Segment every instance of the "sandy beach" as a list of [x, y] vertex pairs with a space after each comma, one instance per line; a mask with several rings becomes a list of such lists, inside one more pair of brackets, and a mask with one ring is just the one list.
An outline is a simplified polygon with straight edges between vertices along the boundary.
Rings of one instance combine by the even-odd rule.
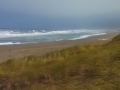
[[102, 35], [94, 36], [87, 38], [75, 40], [65, 40], [61, 41], [45, 42], [35, 43], [23, 44], [7, 45], [0, 45], [0, 62], [6, 61], [7, 60], [11, 58], [18, 58], [25, 57], [29, 55], [42, 55], [46, 53], [51, 51], [58, 50], [68, 47], [80, 44], [96, 44], [98, 43], [103, 44], [108, 42], [114, 37], [119, 34], [120, 34], [119, 30], [118, 32], [110, 32], [107, 34]]

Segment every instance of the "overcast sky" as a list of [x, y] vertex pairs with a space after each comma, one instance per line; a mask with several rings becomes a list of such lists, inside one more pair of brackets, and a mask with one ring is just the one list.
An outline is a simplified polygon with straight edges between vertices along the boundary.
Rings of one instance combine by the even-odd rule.
[[89, 28], [119, 28], [120, 26], [120, 0], [0, 0], [0, 28], [31, 28], [50, 29], [70, 29]]

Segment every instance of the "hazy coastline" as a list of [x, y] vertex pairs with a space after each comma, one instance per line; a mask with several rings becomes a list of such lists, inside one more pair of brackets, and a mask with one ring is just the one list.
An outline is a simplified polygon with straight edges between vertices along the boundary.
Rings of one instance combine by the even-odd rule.
[[12, 58], [16, 58], [25, 57], [31, 55], [42, 55], [46, 53], [51, 51], [58, 50], [68, 47], [69, 47], [80, 44], [98, 44], [96, 43], [102, 44], [106, 43], [112, 39], [114, 37], [120, 33], [119, 31], [115, 32], [112, 32], [110, 31], [106, 34], [101, 35], [93, 36], [87, 38], [72, 40], [63, 40], [59, 41], [45, 42], [32, 43], [22, 44], [5, 45], [0, 45], [0, 52], [1, 50], [0, 55], [0, 62], [5, 61]]

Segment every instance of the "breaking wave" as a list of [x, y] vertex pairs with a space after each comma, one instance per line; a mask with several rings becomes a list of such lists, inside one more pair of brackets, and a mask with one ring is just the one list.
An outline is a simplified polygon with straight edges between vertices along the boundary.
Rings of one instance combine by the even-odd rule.
[[94, 31], [94, 32], [90, 30], [58, 30], [54, 31], [50, 30], [52, 31], [48, 30], [50, 31], [44, 30], [39, 30], [41, 31], [34, 30], [26, 32], [14, 31], [10, 30], [12, 31], [7, 30], [9, 31], [0, 30], [0, 38], [4, 38], [15, 37], [24, 37], [35, 36], [39, 36], [52, 35], [60, 35], [60, 34], [64, 35], [67, 34], [65, 35], [72, 34], [78, 34], [86, 32], [89, 33], [96, 33], [99, 31]]
[[101, 33], [99, 34], [87, 35], [79, 36], [81, 37], [70, 39], [73, 40], [80, 39], [87, 38], [92, 36], [103, 35], [107, 33]]
[[71, 30], [20, 30], [4, 29], [0, 29], [0, 45], [4, 45], [17, 44], [29, 43], [40, 42], [57, 41], [64, 40], [72, 40], [81, 39], [93, 36], [99, 35], [106, 34], [106, 31], [104, 30], [89, 30], [85, 29]]
[[2, 42], [4, 43], [0, 43], [0, 45], [6, 45], [17, 44], [22, 44], [19, 42], [15, 43], [11, 42]]

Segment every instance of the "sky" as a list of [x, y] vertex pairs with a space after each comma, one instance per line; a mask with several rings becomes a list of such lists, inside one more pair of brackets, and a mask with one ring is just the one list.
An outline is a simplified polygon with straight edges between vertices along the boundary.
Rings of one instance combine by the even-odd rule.
[[102, 28], [111, 29], [116, 28], [120, 28], [120, 0], [0, 0], [0, 28], [30, 28], [49, 29], [80, 29], [96, 28], [100, 29]]

